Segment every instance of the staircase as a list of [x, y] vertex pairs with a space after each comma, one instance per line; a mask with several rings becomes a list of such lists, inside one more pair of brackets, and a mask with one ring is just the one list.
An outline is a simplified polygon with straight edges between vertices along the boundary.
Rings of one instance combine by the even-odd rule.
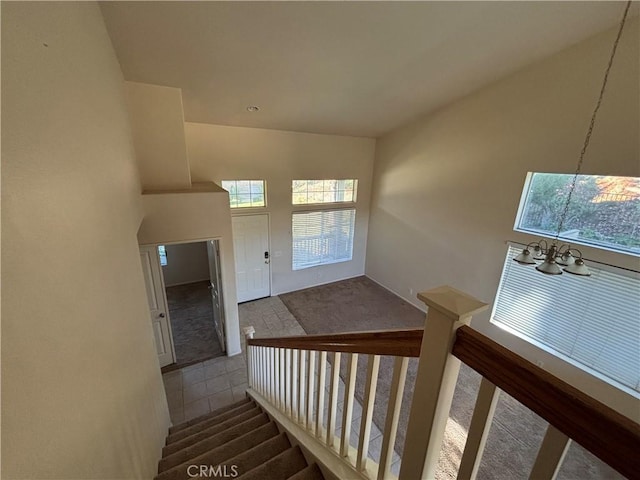
[[271, 480], [324, 480], [323, 474], [315, 463], [309, 465], [298, 446], [292, 446], [286, 433], [281, 433], [276, 423], [249, 397], [244, 400], [224, 407], [202, 416], [170, 428], [159, 464], [156, 480], [188, 480], [194, 478], [234, 478], [242, 480], [259, 480], [267, 478]]
[[[487, 305], [451, 287], [445, 286], [420, 293], [418, 297], [429, 307], [424, 329], [382, 331], [254, 339], [252, 329], [247, 329], [247, 399], [171, 428], [159, 464], [156, 480], [172, 480], [198, 478], [236, 478], [242, 480], [322, 480], [326, 478], [361, 480], [409, 480], [435, 477], [460, 365], [462, 361], [483, 376], [457, 473], [457, 480], [471, 480], [476, 478], [500, 393], [504, 391], [549, 423], [528, 478], [555, 480], [571, 441], [575, 441], [626, 477], [640, 480], [640, 425], [592, 398], [468, 326], [472, 315], [485, 309]], [[379, 455], [369, 455], [369, 449], [381, 356], [393, 357], [393, 371], [389, 389], [380, 391], [386, 402], [386, 415]], [[398, 477], [390, 471], [410, 357], [419, 360]], [[366, 355], [365, 381], [360, 426], [352, 432], [354, 404], [359, 355]], [[342, 355], [346, 357], [345, 379], [340, 380]], [[344, 384], [341, 406], [338, 399], [341, 380]], [[351, 444], [357, 435], [357, 448]]]

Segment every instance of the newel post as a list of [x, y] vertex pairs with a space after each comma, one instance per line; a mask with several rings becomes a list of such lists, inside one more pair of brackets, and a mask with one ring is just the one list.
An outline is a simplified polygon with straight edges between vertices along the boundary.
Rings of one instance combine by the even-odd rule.
[[418, 298], [429, 307], [426, 320], [413, 397], [407, 430], [404, 452], [398, 480], [434, 479], [434, 478], [460, 366], [460, 361], [451, 354], [457, 328], [470, 323], [472, 315], [486, 309], [488, 305], [447, 285], [417, 294]]
[[248, 326], [243, 328], [243, 332], [245, 336], [246, 361], [247, 375], [247, 382], [249, 387], [251, 388], [253, 387], [252, 368], [252, 350], [249, 345], [248, 342], [249, 339], [253, 339], [255, 331], [254, 326]]

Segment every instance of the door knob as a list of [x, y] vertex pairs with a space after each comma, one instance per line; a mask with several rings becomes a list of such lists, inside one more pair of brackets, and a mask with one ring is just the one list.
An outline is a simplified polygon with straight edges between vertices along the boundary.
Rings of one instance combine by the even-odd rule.
[[161, 318], [165, 318], [165, 314], [164, 313], [160, 313], [159, 316]]

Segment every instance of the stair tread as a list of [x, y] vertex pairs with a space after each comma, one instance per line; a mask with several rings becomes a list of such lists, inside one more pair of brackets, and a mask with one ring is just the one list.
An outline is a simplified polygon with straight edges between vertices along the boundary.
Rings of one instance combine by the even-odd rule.
[[183, 439], [201, 431], [231, 419], [245, 412], [253, 409], [257, 407], [254, 402], [245, 402], [236, 408], [229, 410], [210, 418], [204, 419], [200, 422], [168, 435], [166, 439], [166, 445], [170, 444]]
[[221, 446], [163, 472], [154, 478], [157, 480], [187, 480], [193, 477], [188, 470], [191, 465], [227, 465], [227, 472], [231, 472], [234, 465], [237, 473], [241, 473], [256, 467], [270, 458], [287, 449], [291, 446], [285, 434], [279, 434], [275, 422], [271, 422]]
[[247, 398], [235, 403], [221, 407], [213, 411], [190, 420], [181, 423], [177, 425], [173, 426], [169, 428], [169, 433], [170, 435], [175, 433], [182, 429], [187, 428], [203, 421], [217, 416], [229, 410], [235, 409], [245, 403], [253, 402], [251, 398], [247, 397]]
[[258, 416], [262, 413], [262, 410], [257, 406], [252, 409], [224, 421], [220, 423], [199, 431], [189, 436], [174, 442], [165, 446], [162, 451], [163, 457], [170, 455], [178, 451], [188, 447], [205, 439], [209, 438], [251, 418]]
[[217, 434], [209, 437], [171, 454], [165, 456], [160, 460], [158, 469], [160, 473], [188, 461], [222, 445], [255, 430], [271, 421], [265, 413], [261, 413], [243, 422], [226, 429]]
[[314, 463], [301, 470], [289, 478], [288, 480], [325, 480], [323, 475], [317, 464]]
[[236, 466], [237, 470], [239, 476], [267, 462], [271, 459], [291, 448], [291, 445], [285, 433], [282, 433], [234, 457], [221, 463], [231, 466]]
[[286, 450], [259, 466], [237, 477], [236, 480], [262, 480], [267, 478], [270, 480], [285, 480], [307, 467], [306, 461], [299, 447], [295, 446]]

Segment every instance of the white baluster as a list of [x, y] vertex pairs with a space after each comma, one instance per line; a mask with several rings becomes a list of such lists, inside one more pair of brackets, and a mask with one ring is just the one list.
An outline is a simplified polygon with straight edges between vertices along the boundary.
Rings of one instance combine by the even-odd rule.
[[554, 480], [556, 477], [571, 443], [570, 438], [551, 425], [548, 425], [546, 433], [541, 445], [535, 462], [529, 477], [530, 480]]
[[278, 355], [277, 348], [272, 348], [272, 362], [273, 366], [272, 370], [273, 374], [272, 380], [273, 386], [273, 391], [274, 405], [279, 409], [279, 401], [280, 401], [278, 393], [279, 393], [278, 374]]
[[358, 353], [350, 353], [347, 368], [347, 381], [345, 385], [343, 407], [342, 431], [340, 449], [340, 454], [344, 457], [348, 456], [353, 408], [353, 404], [355, 395], [355, 385], [357, 369]]
[[297, 419], [298, 423], [304, 424], [305, 418], [305, 377], [306, 379], [305, 370], [305, 366], [306, 350], [300, 350], [298, 357], [298, 400]]
[[499, 396], [499, 391], [496, 386], [483, 377], [479, 389], [468, 434], [457, 477], [460, 480], [468, 480], [475, 479], [481, 460]]
[[297, 406], [298, 398], [298, 386], [299, 382], [298, 371], [298, 362], [299, 350], [292, 350], [291, 375], [291, 418], [295, 421], [297, 421], [298, 415], [298, 410]]
[[394, 368], [390, 390], [389, 402], [387, 409], [378, 473], [377, 480], [386, 480], [390, 478], [391, 474], [390, 470], [392, 462], [400, 411], [405, 387], [409, 358], [405, 357], [396, 357], [394, 363]]
[[308, 351], [307, 374], [307, 382], [306, 403], [307, 407], [306, 424], [308, 430], [311, 430], [313, 426], [313, 409], [314, 405], [313, 401], [314, 397], [314, 386], [315, 364], [315, 357], [316, 355], [314, 351]]
[[324, 406], [325, 384], [327, 352], [322, 350], [319, 354], [319, 367], [317, 383], [316, 412], [316, 428], [315, 432], [317, 437], [320, 438], [322, 434], [323, 428]]
[[271, 347], [270, 363], [271, 361], [271, 386], [272, 404], [277, 405], [278, 398], [277, 397], [277, 377], [276, 354], [276, 349]]
[[291, 417], [292, 415], [292, 396], [291, 392], [292, 378], [292, 349], [286, 349], [285, 354], [285, 414]]
[[335, 427], [339, 379], [339, 376], [341, 353], [336, 351], [333, 355], [333, 364], [332, 364], [330, 389], [329, 396], [330, 394], [328, 413], [326, 439], [327, 446], [331, 447], [334, 445]]
[[286, 412], [286, 382], [285, 378], [286, 374], [285, 357], [285, 349], [281, 348], [279, 350], [279, 375], [280, 393], [279, 393], [281, 401], [280, 404], [280, 408], [282, 412]]
[[372, 420], [377, 384], [380, 359], [380, 355], [368, 355], [367, 372], [364, 401], [360, 430], [359, 444], [356, 465], [357, 470], [364, 471], [366, 467]]
[[258, 390], [260, 393], [260, 395], [264, 395], [264, 360], [262, 357], [264, 348], [260, 347], [256, 347], [256, 357], [258, 360]]

